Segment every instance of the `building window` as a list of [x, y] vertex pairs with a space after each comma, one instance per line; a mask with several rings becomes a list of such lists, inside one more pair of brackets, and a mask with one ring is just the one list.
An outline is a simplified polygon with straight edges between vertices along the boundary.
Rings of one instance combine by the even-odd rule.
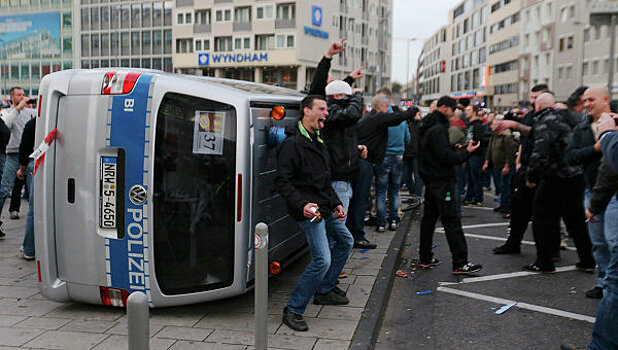
[[234, 9], [234, 21], [237, 22], [250, 22], [251, 20], [251, 7], [239, 7]]
[[584, 75], [588, 75], [589, 73], [589, 64], [588, 62], [584, 62], [582, 65], [582, 74]]
[[563, 79], [563, 68], [561, 67], [559, 68], [558, 69], [558, 79], [561, 80]]
[[193, 48], [192, 46], [193, 40], [191, 39], [176, 39], [176, 53], [189, 53], [193, 52]]
[[574, 45], [574, 36], [569, 36], [571, 37], [568, 37], [567, 43], [567, 47], [568, 49], [572, 49]]
[[590, 28], [586, 28], [584, 31], [584, 42], [588, 42], [590, 39]]
[[210, 10], [199, 10], [195, 12], [195, 23], [198, 24], [210, 24], [211, 22], [211, 14]]
[[[257, 6], [256, 9], [256, 19], [273, 19], [274, 15], [274, 5], [264, 5], [262, 6]], [[334, 17], [337, 18], [338, 20], [338, 17]]]
[[572, 74], [573, 68], [574, 67], [570, 66], [566, 68], [566, 77], [567, 79], [571, 79], [572, 78]]
[[293, 3], [289, 4], [283, 4], [277, 5], [277, 19], [282, 20], [288, 20], [295, 19], [295, 5], [296, 4]]
[[215, 51], [219, 52], [232, 51], [233, 49], [232, 37], [216, 37], [215, 40]]
[[203, 43], [204, 45], [204, 51], [209, 51], [210, 49], [210, 41], [209, 39], [205, 39]]
[[227, 22], [231, 21], [231, 9], [218, 9], [220, 10], [216, 10], [215, 21], [218, 22]]
[[594, 27], [595, 35], [595, 40], [599, 40], [601, 36], [601, 28], [600, 26], [596, 26]]
[[609, 60], [608, 58], [604, 60], [603, 69], [603, 73], [607, 74], [609, 71]]
[[182, 13], [178, 13], [177, 16], [177, 24], [184, 24], [184, 14]]
[[275, 39], [274, 35], [256, 35], [255, 40], [256, 51], [257, 50], [271, 50], [275, 48]]
[[593, 62], [592, 69], [592, 74], [598, 74], [599, 72], [599, 61], [597, 60]]
[[250, 37], [238, 37], [234, 38], [234, 49], [237, 50], [250, 50], [251, 48], [250, 41]]
[[295, 39], [293, 34], [280, 34], [276, 36], [277, 42], [277, 48], [289, 48], [294, 47], [294, 43]]
[[195, 51], [201, 51], [202, 49], [202, 40], [195, 40]]

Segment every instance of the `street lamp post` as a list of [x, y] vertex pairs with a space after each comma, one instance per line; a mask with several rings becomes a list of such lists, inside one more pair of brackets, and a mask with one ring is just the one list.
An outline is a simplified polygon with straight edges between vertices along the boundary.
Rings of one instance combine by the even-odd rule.
[[410, 93], [409, 89], [410, 87], [410, 80], [409, 76], [410, 64], [410, 43], [414, 41], [418, 41], [422, 39], [418, 38], [414, 37], [410, 38], [406, 37], [396, 37], [393, 39], [402, 40], [406, 40], [407, 44], [407, 54], [406, 85], [406, 98], [409, 99]]

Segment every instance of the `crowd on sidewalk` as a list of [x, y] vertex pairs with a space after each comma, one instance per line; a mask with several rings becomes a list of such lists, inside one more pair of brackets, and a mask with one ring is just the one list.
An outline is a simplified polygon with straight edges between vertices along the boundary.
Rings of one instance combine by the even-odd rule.
[[331, 44], [319, 65], [308, 95], [302, 102], [300, 119], [278, 150], [279, 166], [276, 185], [290, 212], [307, 234], [312, 259], [297, 283], [284, 310], [283, 322], [294, 330], [305, 331], [309, 328], [303, 317], [308, 302], [325, 305], [343, 305], [349, 302], [346, 292], [336, 286], [352, 248], [371, 249], [377, 247], [365, 237], [366, 216], [371, 214], [371, 187], [375, 188], [375, 231], [397, 230], [400, 216], [399, 193], [403, 185], [411, 195], [423, 196], [423, 213], [420, 230], [419, 263], [420, 268], [433, 268], [441, 263], [432, 253], [433, 235], [438, 218], [442, 222], [451, 253], [453, 274], [470, 274], [482, 270], [481, 265], [470, 262], [465, 236], [461, 226], [461, 205], [484, 206], [484, 189], [489, 191], [492, 180], [498, 205], [494, 210], [510, 220], [510, 233], [505, 243], [493, 249], [495, 254], [517, 254], [530, 219], [538, 257], [523, 270], [541, 273], [554, 273], [561, 243], [561, 220], [575, 244], [579, 260], [576, 267], [585, 272], [598, 271], [598, 284], [585, 294], [591, 298], [602, 298], [589, 349], [618, 348], [618, 229], [617, 177], [618, 165], [618, 115], [611, 113], [608, 89], [581, 87], [564, 103], [557, 102], [546, 85], [536, 85], [530, 92], [530, 104], [498, 115], [466, 99], [456, 100], [445, 95], [433, 102], [427, 115], [423, 117], [416, 106], [401, 112], [392, 102], [389, 89], [382, 88], [371, 99], [371, 110], [366, 112], [363, 102], [363, 91], [353, 88], [355, 79], [362, 76], [362, 66], [344, 80], [336, 80], [328, 74], [331, 58], [345, 50], [342, 41]]

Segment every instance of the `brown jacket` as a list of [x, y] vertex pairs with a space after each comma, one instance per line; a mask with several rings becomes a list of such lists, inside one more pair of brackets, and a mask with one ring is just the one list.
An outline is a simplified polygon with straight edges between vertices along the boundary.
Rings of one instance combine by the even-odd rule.
[[486, 160], [488, 160], [490, 168], [501, 169], [508, 163], [511, 168], [515, 162], [515, 150], [516, 144], [512, 135], [506, 132], [501, 135], [491, 135], [486, 155]]

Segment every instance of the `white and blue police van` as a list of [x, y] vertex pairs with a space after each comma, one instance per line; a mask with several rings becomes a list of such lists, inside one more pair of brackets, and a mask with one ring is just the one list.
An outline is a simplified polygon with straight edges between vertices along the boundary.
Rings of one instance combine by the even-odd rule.
[[52, 300], [123, 306], [130, 292], [141, 291], [147, 295], [151, 308], [203, 302], [241, 294], [253, 287], [254, 227], [259, 221], [269, 225], [269, 256], [271, 273], [277, 273], [285, 263], [306, 252], [306, 242], [300, 228], [288, 214], [284, 202], [273, 188], [276, 165], [276, 145], [285, 138], [284, 127], [298, 123], [302, 95], [295, 91], [268, 85], [232, 80], [162, 73], [156, 70], [118, 69], [68, 70], [46, 75], [41, 82], [36, 136], [37, 144], [55, 129], [57, 133], [34, 177], [36, 263], [41, 294]]

